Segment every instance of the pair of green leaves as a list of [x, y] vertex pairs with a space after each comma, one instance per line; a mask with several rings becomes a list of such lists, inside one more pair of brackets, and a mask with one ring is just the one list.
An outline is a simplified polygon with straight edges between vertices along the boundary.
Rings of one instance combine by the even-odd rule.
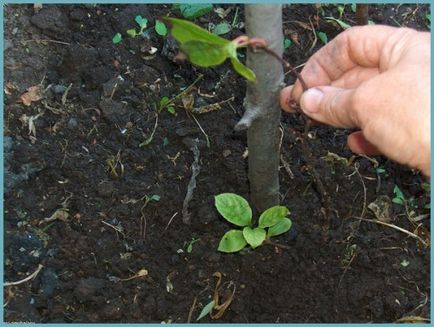
[[[139, 15], [138, 14], [135, 18], [135, 22], [139, 25], [140, 30], [138, 33], [135, 28], [127, 30], [126, 32], [129, 36], [134, 38], [135, 37], [140, 35], [143, 34], [145, 29], [147, 28], [148, 20]], [[154, 28], [157, 34], [164, 36], [167, 34], [167, 28], [165, 24], [161, 21], [156, 19]], [[120, 43], [122, 40], [122, 34], [118, 33], [116, 33], [112, 39], [112, 43], [116, 44]]]
[[[127, 34], [132, 37], [135, 37], [139, 35], [143, 34], [144, 30], [147, 28], [148, 20], [139, 15], [135, 17], [135, 22], [139, 25], [140, 31], [138, 32], [137, 33], [136, 29], [131, 29], [127, 30]], [[154, 28], [157, 34], [161, 36], [165, 36], [167, 33], [167, 28], [165, 24], [161, 21], [156, 19]]]
[[210, 67], [219, 65], [229, 58], [235, 71], [248, 80], [253, 82], [256, 78], [255, 73], [238, 60], [237, 53], [238, 46], [237, 43], [227, 40], [207, 31], [191, 22], [180, 19], [168, 17], [160, 18], [169, 25], [171, 31], [171, 35], [179, 42], [181, 50], [187, 55], [188, 59], [191, 63], [201, 67]]
[[283, 206], [274, 206], [264, 211], [259, 218], [258, 227], [252, 229], [252, 211], [247, 201], [242, 197], [236, 194], [230, 193], [223, 193], [215, 197], [215, 205], [219, 213], [228, 221], [237, 226], [244, 227], [242, 230], [230, 230], [221, 239], [218, 250], [222, 252], [230, 253], [239, 251], [248, 244], [253, 248], [260, 246], [266, 239], [275, 236], [285, 233], [291, 228], [292, 224], [291, 220], [285, 216], [289, 215], [289, 210]]

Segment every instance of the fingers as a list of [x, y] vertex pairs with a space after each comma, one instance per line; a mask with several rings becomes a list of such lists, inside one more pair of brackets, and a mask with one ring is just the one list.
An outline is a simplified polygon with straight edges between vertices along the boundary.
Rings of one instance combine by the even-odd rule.
[[[377, 69], [386, 70], [393, 61], [390, 57], [397, 56], [397, 51], [393, 51], [393, 45], [403, 42], [402, 39], [409, 29], [402, 29], [386, 26], [364, 26], [362, 27], [352, 27], [343, 32], [313, 55], [307, 62], [302, 70], [301, 74], [308, 87], [313, 87], [323, 85], [330, 85], [344, 76], [357, 67], [368, 69]], [[299, 81], [296, 81], [292, 95], [293, 99], [298, 102], [304, 90]], [[349, 74], [354, 78], [355, 74]]]
[[362, 128], [359, 117], [359, 113], [357, 110], [360, 106], [360, 101], [355, 101], [355, 89], [344, 89], [328, 86], [324, 87], [312, 88], [303, 93], [300, 101], [300, 105], [305, 114], [316, 121], [336, 127], [345, 128]]
[[369, 156], [382, 154], [381, 153], [378, 148], [367, 140], [364, 136], [362, 131], [358, 131], [349, 135], [347, 141], [348, 146], [352, 152], [359, 154], [364, 154]]
[[281, 90], [280, 95], [280, 105], [283, 110], [287, 112], [294, 112], [294, 111], [291, 107], [291, 103], [292, 99], [291, 94], [293, 89], [293, 85], [291, 85]]

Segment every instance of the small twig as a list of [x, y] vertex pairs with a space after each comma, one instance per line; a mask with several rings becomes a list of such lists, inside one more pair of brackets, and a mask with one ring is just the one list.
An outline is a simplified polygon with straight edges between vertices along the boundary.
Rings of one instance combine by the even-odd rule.
[[155, 133], [156, 129], [158, 125], [158, 113], [156, 113], [156, 117], [154, 127], [149, 138], [146, 139], [146, 140], [139, 144], [139, 147], [142, 147], [149, 144], [152, 140]]
[[197, 296], [196, 296], [193, 301], [192, 306], [190, 308], [187, 320], [187, 323], [191, 323], [192, 315], [195, 309], [197, 301]]
[[45, 42], [61, 44], [66, 45], [70, 45], [70, 43], [65, 42], [61, 41], [46, 39], [33, 39], [29, 40], [25, 40], [20, 42], [24, 44], [31, 42], [37, 42], [37, 43], [41, 42], [41, 43]]
[[285, 249], [293, 249], [290, 247], [282, 244], [276, 243], [274, 242], [269, 239], [266, 239], [264, 242], [264, 244], [266, 244], [274, 246]]
[[386, 226], [397, 230], [408, 235], [409, 236], [418, 240], [426, 247], [428, 247], [428, 245], [422, 238], [415, 234], [409, 231], [395, 225], [384, 222], [377, 220], [367, 219], [360, 217], [353, 217], [353, 218], [368, 222], [374, 223]]
[[164, 229], [162, 233], [163, 234], [167, 229], [172, 222], [175, 217], [177, 216], [178, 212], [175, 212], [170, 219], [168, 223]]
[[123, 235], [124, 237], [123, 229], [122, 231], [122, 227], [118, 227], [104, 221], [100, 221], [104, 224], [112, 228], [117, 232]]
[[191, 115], [201, 131], [204, 135], [206, 139], [207, 147], [210, 148], [210, 143], [209, 138], [205, 131], [203, 129], [198, 121], [194, 115], [195, 114], [191, 114]]
[[314, 40], [312, 44], [312, 45], [308, 51], [309, 52], [313, 51], [312, 50], [315, 46], [317, 42], [317, 36], [316, 31], [314, 27], [313, 23], [310, 17], [309, 16], [309, 21], [311, 25], [313, 36], [314, 34]]
[[358, 169], [359, 168], [359, 164], [357, 163], [355, 163], [354, 166], [355, 171], [359, 177], [361, 181], [363, 188], [364, 199], [361, 216], [359, 217], [364, 218], [366, 210], [367, 193], [367, 189], [363, 180], [363, 178]]
[[10, 286], [18, 285], [26, 282], [36, 277], [40, 271], [44, 266], [40, 264], [39, 264], [37, 269], [32, 274], [21, 280], [14, 282], [5, 282], [4, 285], [5, 287]]

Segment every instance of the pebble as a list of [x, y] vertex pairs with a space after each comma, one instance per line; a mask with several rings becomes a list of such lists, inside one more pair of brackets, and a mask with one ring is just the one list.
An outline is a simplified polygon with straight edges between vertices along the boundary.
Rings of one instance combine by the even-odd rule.
[[78, 122], [76, 118], [70, 118], [67, 124], [67, 126], [69, 129], [73, 129], [77, 128], [78, 124]]

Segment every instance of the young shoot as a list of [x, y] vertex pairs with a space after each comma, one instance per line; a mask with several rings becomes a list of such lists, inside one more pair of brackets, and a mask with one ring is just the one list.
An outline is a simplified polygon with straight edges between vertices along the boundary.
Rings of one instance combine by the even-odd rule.
[[282, 234], [288, 231], [292, 225], [292, 221], [287, 217], [290, 213], [286, 207], [282, 206], [275, 206], [266, 210], [260, 215], [257, 228], [253, 226], [252, 217], [252, 210], [246, 200], [242, 197], [236, 194], [230, 193], [223, 193], [215, 196], [215, 205], [218, 211], [226, 220], [235, 225], [244, 228], [229, 230], [222, 238], [219, 244], [218, 251], [229, 253], [237, 252], [249, 245], [254, 249], [261, 245], [272, 237]]

